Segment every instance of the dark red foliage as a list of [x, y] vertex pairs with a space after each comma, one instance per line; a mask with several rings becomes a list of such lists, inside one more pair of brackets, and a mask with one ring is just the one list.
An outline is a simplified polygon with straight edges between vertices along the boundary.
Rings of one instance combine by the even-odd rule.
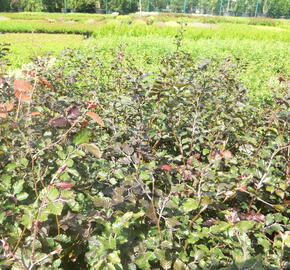
[[56, 183], [53, 185], [62, 189], [68, 189], [73, 187], [74, 185], [70, 183], [66, 182], [58, 182], [60, 183]]
[[172, 167], [169, 165], [167, 164], [165, 164], [161, 166], [161, 170], [168, 171], [172, 170]]
[[67, 119], [63, 116], [59, 116], [55, 117], [49, 120], [48, 124], [54, 127], [66, 127], [68, 124], [69, 123]]
[[265, 216], [263, 214], [259, 213], [257, 213], [253, 210], [249, 211], [251, 212], [245, 213], [239, 213], [239, 216], [241, 220], [249, 220], [259, 222], [265, 222]]
[[71, 120], [75, 120], [80, 114], [80, 106], [74, 105], [71, 106], [66, 109], [67, 114], [67, 118]]

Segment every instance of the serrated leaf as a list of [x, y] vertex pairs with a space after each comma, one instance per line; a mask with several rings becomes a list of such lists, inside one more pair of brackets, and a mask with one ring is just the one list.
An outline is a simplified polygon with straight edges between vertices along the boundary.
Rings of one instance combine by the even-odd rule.
[[59, 234], [53, 238], [55, 239], [53, 240], [64, 243], [69, 243], [71, 241], [71, 237], [67, 235], [62, 234]]
[[20, 180], [19, 180], [15, 183], [13, 185], [14, 194], [18, 194], [19, 193], [23, 190], [24, 180], [22, 179]]
[[51, 187], [50, 188], [48, 194], [48, 199], [52, 201], [56, 200], [59, 196], [59, 192], [57, 188], [53, 186]]
[[220, 233], [226, 230], [231, 227], [231, 224], [227, 222], [223, 221], [219, 221], [219, 223], [210, 227], [210, 232], [215, 233]]
[[236, 225], [240, 232], [245, 232], [245, 233], [252, 229], [254, 227], [255, 223], [256, 222], [251, 221], [247, 221], [243, 220], [243, 221], [238, 222]]
[[29, 229], [30, 228], [31, 228], [34, 217], [32, 211], [25, 211], [25, 212], [22, 217], [21, 221], [21, 225], [22, 224]]
[[8, 163], [10, 164], [6, 165], [6, 167], [5, 167], [8, 172], [10, 172], [14, 170], [14, 169], [18, 167], [19, 166], [15, 163]]
[[70, 190], [61, 190], [61, 198], [64, 199], [73, 199], [74, 197], [74, 192]]
[[53, 202], [55, 203], [50, 203], [48, 206], [49, 211], [50, 209], [51, 214], [58, 215], [60, 215], [62, 211], [63, 207], [63, 203], [59, 202]]
[[29, 162], [26, 158], [20, 158], [19, 160], [20, 164], [24, 166], [24, 167], [28, 167], [27, 166]]
[[111, 205], [111, 199], [109, 198], [92, 197], [91, 197], [92, 201], [93, 201], [95, 206], [98, 207], [109, 208]]
[[90, 140], [91, 135], [91, 131], [87, 129], [83, 129], [79, 131], [74, 137], [73, 141], [75, 144], [88, 143]]
[[49, 213], [50, 215], [51, 213], [50, 209], [46, 207], [47, 208], [43, 208], [40, 215], [38, 219], [38, 221], [43, 222], [47, 220], [48, 220]]
[[182, 224], [179, 222], [177, 217], [170, 217], [172, 218], [167, 218], [166, 221], [167, 226], [172, 227], [178, 226]]
[[71, 159], [68, 159], [66, 162], [67, 167], [70, 167], [68, 168], [73, 167], [74, 163], [75, 162]]
[[191, 198], [189, 199], [185, 202], [183, 203], [183, 207], [186, 212], [189, 212], [198, 208], [198, 201], [197, 199], [193, 199]]

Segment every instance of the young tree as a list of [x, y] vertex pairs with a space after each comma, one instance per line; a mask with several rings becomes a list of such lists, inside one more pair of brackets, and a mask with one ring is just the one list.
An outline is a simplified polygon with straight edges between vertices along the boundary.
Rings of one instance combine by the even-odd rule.
[[290, 14], [290, 1], [284, 0], [271, 0], [269, 4], [267, 15], [271, 17], [289, 16]]
[[25, 11], [29, 11], [36, 12], [42, 11], [44, 8], [44, 6], [42, 0], [21, 0], [20, 2], [22, 7], [23, 7]]
[[0, 0], [0, 11], [8, 11], [10, 7], [10, 1], [8, 0]]
[[60, 12], [61, 8], [63, 4], [63, 0], [43, 0], [43, 5], [45, 10], [49, 12]]
[[[138, 4], [139, 2], [135, 0], [112, 0], [109, 2], [109, 6], [110, 10], [115, 11], [121, 13], [125, 13], [136, 12], [138, 9]], [[145, 5], [143, 6], [145, 9], [147, 8], [147, 4], [145, 8]]]

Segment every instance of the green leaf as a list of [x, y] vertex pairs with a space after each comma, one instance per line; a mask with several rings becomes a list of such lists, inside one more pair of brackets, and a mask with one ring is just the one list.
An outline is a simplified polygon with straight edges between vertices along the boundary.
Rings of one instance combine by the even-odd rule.
[[190, 233], [190, 234], [187, 241], [188, 241], [189, 244], [193, 244], [197, 242], [201, 239], [202, 239], [202, 235], [201, 237], [200, 233], [196, 232], [194, 232]]
[[7, 165], [6, 166], [6, 170], [9, 172], [14, 171], [16, 167], [17, 169], [18, 165], [15, 163], [11, 163]]
[[254, 227], [255, 223], [254, 221], [250, 221], [245, 220], [238, 222], [236, 225], [236, 226], [239, 230], [241, 232], [245, 232], [245, 233], [252, 229]]
[[117, 219], [114, 223], [112, 227], [115, 232], [115, 233], [119, 233], [122, 229], [128, 227], [129, 225], [129, 220], [133, 217], [134, 213], [132, 212], [128, 212], [126, 213], [122, 216]]
[[62, 259], [58, 259], [54, 260], [52, 265], [53, 269], [61, 269], [59, 268], [60, 266], [62, 261], [60, 260]]
[[15, 183], [13, 185], [14, 194], [18, 194], [19, 193], [23, 190], [24, 180], [22, 179], [20, 180], [19, 180]]
[[57, 152], [57, 153], [60, 158], [61, 159], [65, 159], [66, 158], [66, 154], [64, 152], [60, 151]]
[[183, 207], [186, 212], [189, 212], [198, 208], [199, 204], [198, 206], [198, 201], [197, 199], [193, 199], [191, 198], [189, 199], [185, 202], [183, 203]]
[[28, 167], [27, 166], [29, 162], [26, 158], [20, 158], [19, 160], [20, 164], [24, 166], [24, 167]]
[[111, 252], [108, 256], [108, 260], [112, 263], [120, 263], [121, 261], [119, 256], [117, 252]]
[[284, 233], [285, 237], [284, 242], [287, 247], [290, 247], [290, 235], [289, 230], [286, 235], [286, 231], [285, 234]]
[[30, 228], [31, 228], [34, 217], [33, 216], [33, 212], [28, 210], [28, 211], [26, 210], [22, 217], [21, 221], [21, 225], [22, 224], [29, 229]]
[[139, 177], [143, 180], [150, 180], [151, 178], [150, 171], [146, 170], [142, 170], [140, 173]]
[[206, 155], [211, 152], [210, 151], [209, 149], [203, 149], [202, 152], [203, 155]]
[[45, 208], [43, 208], [40, 215], [38, 219], [38, 221], [43, 222], [48, 220], [48, 217], [51, 213], [50, 209], [47, 207]]
[[17, 194], [16, 198], [18, 198], [16, 199], [20, 201], [24, 200], [29, 197], [29, 194], [25, 192], [20, 192], [22, 193]]
[[52, 214], [56, 215], [60, 215], [62, 211], [63, 207], [63, 203], [59, 202], [56, 202], [48, 204], [48, 208]]
[[227, 222], [223, 221], [221, 221], [216, 225], [214, 225], [210, 227], [210, 232], [215, 234], [218, 233], [224, 232], [226, 230], [231, 227], [231, 224]]
[[276, 204], [278, 205], [274, 205], [275, 209], [276, 209], [283, 212], [284, 210], [285, 212], [285, 206], [281, 205], [280, 205]]
[[[81, 175], [79, 173], [76, 169], [70, 168], [66, 170], [68, 171], [67, 172], [73, 175], [74, 176], [78, 177]], [[68, 177], [67, 181], [69, 179]]]
[[144, 269], [151, 269], [151, 267], [149, 263], [149, 261], [154, 260], [156, 257], [153, 252], [151, 252], [147, 251], [147, 252], [140, 255], [135, 259], [135, 262], [139, 268]]
[[73, 167], [74, 163], [75, 162], [71, 159], [68, 159], [66, 162], [67, 167], [70, 167], [68, 168]]
[[52, 201], [56, 200], [59, 196], [59, 190], [55, 187], [53, 186], [49, 188], [48, 195], [48, 199]]
[[73, 141], [75, 144], [88, 143], [90, 141], [91, 135], [91, 131], [87, 129], [83, 129], [79, 131], [74, 137]]
[[66, 244], [70, 242], [71, 241], [71, 237], [67, 235], [62, 234], [58, 234], [58, 235], [54, 237], [54, 240], [62, 243], [66, 243]]
[[64, 199], [73, 199], [74, 197], [74, 191], [70, 190], [61, 190], [61, 198]]
[[111, 263], [107, 263], [106, 266], [107, 269], [110, 270], [117, 270], [113, 264]]
[[2, 183], [3, 186], [4, 184], [4, 187], [8, 189], [9, 187], [10, 189], [11, 183], [11, 179], [12, 179], [11, 175], [5, 174], [4, 173], [1, 177]]
[[64, 181], [68, 181], [71, 177], [68, 172], [65, 172], [61, 174], [59, 178], [60, 180]]
[[281, 135], [279, 135], [275, 140], [276, 143], [280, 146], [281, 146], [285, 144], [284, 139], [285, 138]]
[[275, 191], [275, 187], [273, 186], [266, 186], [266, 191], [271, 192], [269, 193], [273, 193]]
[[200, 203], [202, 205], [200, 206], [205, 206], [209, 205], [213, 203], [213, 201], [209, 196], [205, 195], [203, 195]]
[[271, 244], [269, 241], [264, 238], [258, 237], [257, 240], [258, 240], [258, 244], [262, 246], [264, 248], [264, 252], [266, 252], [266, 253], [270, 250]]

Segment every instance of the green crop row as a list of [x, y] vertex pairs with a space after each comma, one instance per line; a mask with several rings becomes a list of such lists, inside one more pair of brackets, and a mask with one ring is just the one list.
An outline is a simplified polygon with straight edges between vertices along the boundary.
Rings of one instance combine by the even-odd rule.
[[[221, 39], [225, 39], [232, 38], [240, 40], [268, 40], [275, 41], [290, 42], [290, 31], [280, 28], [273, 29], [268, 27], [262, 27], [239, 25], [221, 24], [217, 28], [213, 27], [204, 28], [193, 25], [188, 25], [185, 37], [191, 40], [208, 39], [216, 38]], [[96, 37], [109, 36], [125, 36], [138, 37], [154, 35], [162, 37], [171, 37], [175, 35], [177, 26], [169, 26], [149, 25], [135, 24], [131, 25], [127, 24], [117, 24], [111, 23], [102, 25], [92, 34]]]
[[[132, 24], [122, 21], [111, 21], [106, 23], [100, 24], [66, 23], [64, 22], [51, 23], [45, 22], [33, 22], [29, 21], [25, 22], [19, 21], [2, 21], [0, 24], [0, 32], [51, 33], [81, 34], [92, 35], [97, 38], [109, 36], [116, 36], [139, 37], [154, 35], [164, 37], [173, 37], [176, 33], [176, 29], [180, 27], [177, 23], [172, 25], [159, 25], [157, 24], [149, 25], [137, 23]], [[192, 24], [187, 26], [185, 37], [191, 40], [208, 39], [216, 38], [221, 39], [225, 39], [232, 38], [240, 40], [268, 40], [275, 41], [290, 42], [290, 30], [278, 27], [257, 26], [226, 24], [221, 24], [214, 27], [210, 25], [196, 25]]]
[[[196, 21], [204, 23], [216, 23], [214, 24], [225, 23], [242, 24], [251, 25], [256, 25], [277, 26], [283, 24], [287, 24], [287, 20], [281, 20], [266, 18], [257, 18], [235, 17], [211, 16], [202, 16], [187, 14], [168, 14], [160, 13], [162, 14], [151, 16], [146, 16], [145, 19], [163, 22], [174, 20], [189, 21], [189, 22]], [[0, 13], [0, 15], [11, 19], [18, 20], [44, 20], [53, 19], [55, 20], [60, 19], [73, 20], [79, 22], [84, 22], [91, 19], [96, 20], [112, 20], [112, 15], [97, 14], [75, 13], [55, 13], [33, 12], [22, 12], [20, 13]], [[119, 20], [123, 20], [124, 18], [128, 18], [133, 20], [141, 17], [135, 14], [125, 15], [114, 17], [114, 19]]]
[[55, 19], [53, 20], [61, 19], [79, 21], [85, 21], [91, 19], [98, 20], [102, 20], [106, 18], [106, 17], [110, 18], [108, 16], [99, 14], [76, 13], [54, 13], [34, 12], [26, 12], [14, 13], [10, 12], [12, 13], [0, 13], [0, 17], [1, 16], [14, 20], [44, 20]]

